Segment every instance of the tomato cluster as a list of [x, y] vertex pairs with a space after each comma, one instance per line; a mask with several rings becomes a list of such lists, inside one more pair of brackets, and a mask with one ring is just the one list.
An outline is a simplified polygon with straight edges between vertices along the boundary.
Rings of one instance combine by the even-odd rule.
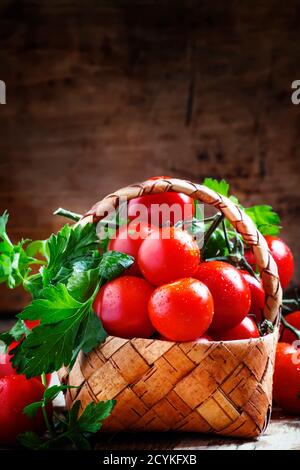
[[[173, 226], [174, 218], [168, 221], [170, 225], [162, 227], [150, 225], [152, 213], [152, 197], [146, 196], [133, 201], [129, 207], [132, 213], [136, 203], [143, 204], [147, 207], [149, 218], [138, 222], [130, 221], [119, 229], [109, 243], [108, 249], [122, 252], [133, 256], [135, 260], [133, 265], [121, 276], [105, 284], [100, 290], [94, 302], [94, 310], [100, 318], [106, 331], [112, 335], [126, 338], [141, 337], [146, 338], [155, 337], [173, 341], [196, 341], [202, 338], [230, 340], [259, 337], [257, 321], [261, 319], [261, 313], [264, 306], [265, 296], [261, 281], [247, 272], [239, 269], [224, 261], [202, 261], [199, 247], [191, 234], [184, 230]], [[194, 201], [190, 198], [182, 198], [180, 194], [166, 193], [155, 195], [155, 203], [174, 204], [178, 202], [194, 206]]]

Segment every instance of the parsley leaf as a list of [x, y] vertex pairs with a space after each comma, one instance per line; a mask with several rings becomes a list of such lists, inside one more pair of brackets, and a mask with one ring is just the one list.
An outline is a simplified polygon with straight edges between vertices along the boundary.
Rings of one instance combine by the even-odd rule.
[[90, 257], [94, 258], [94, 251], [98, 249], [99, 240], [97, 236], [95, 226], [92, 224], [87, 224], [83, 226], [80, 225], [73, 227], [66, 225], [56, 234], [52, 234], [47, 243], [47, 250], [49, 253], [49, 262], [47, 266], [42, 269], [43, 286], [47, 286], [50, 284], [56, 284], [65, 280], [72, 271], [74, 263], [78, 262], [80, 260], [85, 260]]
[[[18, 436], [18, 441], [25, 447], [35, 450], [42, 450], [52, 448], [57, 448], [62, 445], [66, 446], [70, 442], [76, 449], [92, 449], [88, 438], [100, 430], [103, 422], [111, 413], [115, 404], [115, 400], [108, 400], [108, 401], [96, 403], [89, 403], [79, 417], [79, 413], [81, 405], [81, 401], [76, 401], [71, 409], [58, 418], [55, 413], [52, 425], [51, 434], [41, 437], [33, 432], [26, 432]], [[30, 416], [34, 416], [37, 410], [41, 407], [45, 407], [48, 402], [51, 401], [51, 397], [46, 397], [47, 392], [52, 396], [70, 387], [64, 386], [60, 386], [55, 390], [51, 390], [56, 387], [51, 387], [50, 391], [45, 390], [44, 398], [40, 401], [27, 406], [23, 411]]]
[[33, 257], [32, 251], [27, 252], [24, 248], [24, 244], [28, 241], [24, 240], [16, 244], [13, 244], [7, 234], [6, 229], [9, 216], [6, 210], [1, 217], [0, 215], [0, 283], [6, 283], [8, 287], [12, 289], [22, 284], [30, 272], [30, 265], [35, 264], [44, 264], [43, 261]]
[[72, 297], [63, 283], [43, 289], [43, 299], [36, 299], [17, 316], [21, 319], [40, 319], [41, 324], [33, 329], [31, 333], [13, 350], [14, 354], [12, 362], [18, 373], [23, 373], [29, 378], [45, 373], [56, 371], [63, 365], [73, 364], [81, 348], [87, 353], [105, 339], [106, 335], [102, 327], [101, 322], [92, 310], [93, 297], [82, 303]]
[[101, 277], [106, 280], [110, 280], [120, 275], [123, 271], [131, 266], [134, 262], [134, 257], [125, 254], [120, 252], [114, 251], [104, 252], [99, 269]]
[[278, 235], [280, 231], [280, 218], [278, 214], [273, 210], [271, 206], [267, 205], [254, 205], [254, 206], [244, 209], [246, 213], [253, 221], [256, 225], [259, 231], [264, 235]]
[[30, 332], [23, 320], [19, 319], [9, 331], [0, 334], [0, 342], [3, 342], [5, 346], [6, 347], [2, 349], [6, 349], [13, 341], [19, 341], [25, 336], [27, 336]]

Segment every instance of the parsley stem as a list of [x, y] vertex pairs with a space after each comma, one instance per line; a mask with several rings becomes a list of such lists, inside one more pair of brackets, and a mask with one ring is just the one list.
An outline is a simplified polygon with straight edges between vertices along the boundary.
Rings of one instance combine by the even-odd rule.
[[68, 218], [72, 220], [77, 222], [78, 221], [82, 218], [82, 215], [76, 213], [63, 208], [59, 208], [55, 211], [54, 211], [53, 215], [57, 215]]
[[[55, 436], [55, 433], [52, 428], [49, 421], [46, 408], [46, 404], [44, 401], [41, 406], [43, 416], [46, 427], [51, 436]], [[44, 387], [47, 388], [47, 384], [46, 375], [44, 372], [41, 375], [41, 380]]]

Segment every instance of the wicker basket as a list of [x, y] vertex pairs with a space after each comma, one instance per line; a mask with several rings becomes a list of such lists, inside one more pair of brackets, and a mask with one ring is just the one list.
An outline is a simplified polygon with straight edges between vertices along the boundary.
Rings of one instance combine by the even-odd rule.
[[[68, 390], [66, 397], [67, 406], [71, 407], [75, 400], [80, 400], [83, 408], [90, 402], [115, 398], [117, 402], [112, 414], [105, 422], [103, 429], [110, 431], [130, 430], [135, 431], [193, 431], [231, 436], [252, 437], [259, 435], [266, 428], [270, 416], [272, 400], [272, 377], [277, 338], [277, 327], [273, 333], [257, 339], [221, 342], [197, 343], [193, 342], [177, 343], [166, 341], [139, 338], [130, 340], [113, 337], [107, 338], [106, 342], [87, 355], [80, 354], [70, 374], [66, 369], [60, 371], [61, 381], [79, 388]], [[261, 270], [266, 296], [264, 317], [276, 324], [278, 320], [282, 295], [276, 266], [264, 239], [248, 216], [230, 200], [203, 186], [177, 179], [160, 179], [130, 186], [108, 196], [94, 206], [84, 217], [81, 222], [98, 221], [118, 205], [123, 195], [130, 199], [142, 195], [170, 191], [184, 193], [204, 203], [214, 206], [223, 213], [253, 250], [257, 263]]]

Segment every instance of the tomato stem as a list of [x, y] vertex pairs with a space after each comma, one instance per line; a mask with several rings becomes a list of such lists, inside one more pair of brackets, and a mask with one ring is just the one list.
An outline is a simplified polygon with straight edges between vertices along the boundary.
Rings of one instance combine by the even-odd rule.
[[78, 221], [82, 218], [82, 215], [76, 213], [63, 208], [59, 208], [55, 211], [54, 211], [53, 215], [58, 215], [72, 220], [77, 222]]
[[300, 330], [299, 330], [293, 326], [289, 323], [287, 321], [284, 317], [283, 315], [281, 318], [281, 321], [284, 326], [284, 330], [286, 328], [292, 332], [296, 336], [299, 341], [300, 339]]
[[216, 217], [208, 229], [204, 237], [204, 243], [203, 241], [202, 251], [205, 248], [211, 236], [216, 229], [219, 225], [224, 219], [224, 214], [222, 213]]

